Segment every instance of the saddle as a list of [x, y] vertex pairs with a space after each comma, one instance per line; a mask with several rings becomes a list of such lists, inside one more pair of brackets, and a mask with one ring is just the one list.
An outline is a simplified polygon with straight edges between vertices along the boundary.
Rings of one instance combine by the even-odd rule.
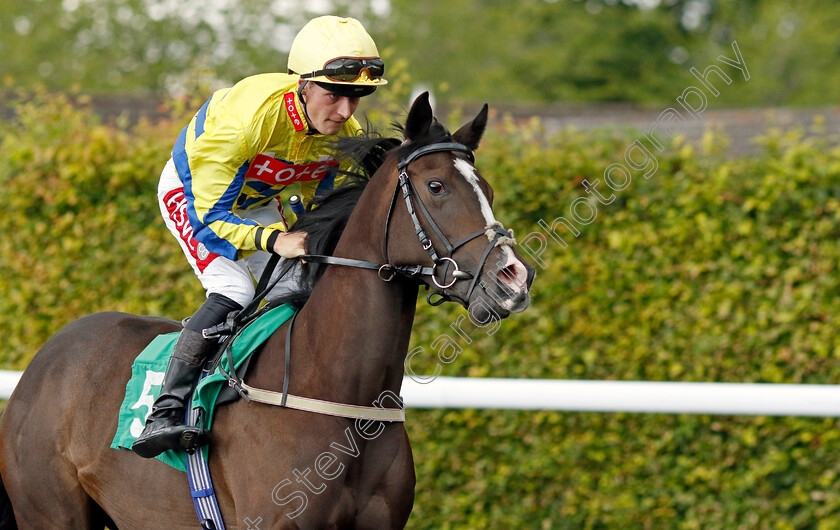
[[[233, 373], [243, 374], [254, 353], [275, 331], [295, 314], [296, 308], [288, 304], [276, 305], [269, 304], [257, 312], [234, 332], [224, 339], [215, 358], [205, 368], [205, 377], [199, 382], [193, 395], [192, 402], [188, 409], [196, 408], [198, 412], [197, 424], [206, 429], [210, 428], [214, 411], [218, 406], [235, 401], [240, 397], [240, 392], [231, 387], [229, 381]], [[150, 411], [159, 390], [178, 332], [157, 336], [136, 358], [132, 367], [132, 376], [126, 387], [126, 394], [120, 409], [117, 430], [110, 447], [130, 449], [134, 441], [142, 431], [146, 416]], [[182, 451], [166, 451], [156, 458], [182, 471], [186, 469], [186, 454]]]

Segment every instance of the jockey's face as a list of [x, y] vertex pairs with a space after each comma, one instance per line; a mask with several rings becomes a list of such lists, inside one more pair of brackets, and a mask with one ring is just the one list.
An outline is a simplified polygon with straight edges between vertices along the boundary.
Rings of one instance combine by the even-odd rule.
[[301, 91], [306, 103], [306, 117], [310, 127], [325, 135], [334, 135], [338, 133], [344, 124], [354, 113], [360, 101], [358, 97], [339, 96], [311, 82], [307, 82]]

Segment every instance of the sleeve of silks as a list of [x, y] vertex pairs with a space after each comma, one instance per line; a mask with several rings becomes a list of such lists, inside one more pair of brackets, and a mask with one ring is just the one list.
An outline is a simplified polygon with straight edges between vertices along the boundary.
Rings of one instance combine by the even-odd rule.
[[235, 214], [236, 202], [242, 191], [245, 176], [254, 154], [259, 152], [261, 142], [259, 132], [250, 129], [260, 128], [261, 123], [246, 127], [237, 116], [223, 108], [218, 108], [213, 119], [209, 120], [203, 133], [192, 142], [189, 158], [192, 178], [189, 184], [185, 181], [185, 194], [192, 205], [195, 216], [194, 237], [211, 251], [236, 261], [240, 251], [271, 250], [273, 242], [283, 229], [282, 222], [264, 227], [252, 220], [242, 218]]

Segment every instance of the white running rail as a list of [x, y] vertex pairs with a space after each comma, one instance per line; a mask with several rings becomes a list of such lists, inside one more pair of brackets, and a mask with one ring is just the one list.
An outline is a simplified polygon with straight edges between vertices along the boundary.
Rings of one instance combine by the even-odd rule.
[[713, 414], [740, 415], [805, 416], [840, 417], [840, 385], [797, 384], [663, 382], [518, 379], [438, 377], [427, 384], [420, 384], [406, 377], [401, 392], [408, 408], [471, 408], [574, 411]]
[[[426, 384], [420, 384], [406, 376], [401, 392], [408, 408], [463, 408], [650, 413], [840, 417], [840, 385], [798, 384], [729, 383], [561, 380], [438, 377]], [[0, 370], [0, 399], [8, 399], [17, 383], [22, 372]]]

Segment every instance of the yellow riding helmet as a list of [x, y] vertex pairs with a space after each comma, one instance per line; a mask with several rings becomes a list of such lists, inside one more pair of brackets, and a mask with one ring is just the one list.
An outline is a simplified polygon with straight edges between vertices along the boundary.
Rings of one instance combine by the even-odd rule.
[[[373, 40], [359, 21], [353, 18], [344, 18], [328, 15], [316, 18], [307, 23], [295, 37], [290, 50], [288, 62], [288, 71], [298, 74], [304, 79], [324, 83], [339, 85], [359, 85], [369, 87], [374, 87], [387, 84], [386, 80], [380, 76], [384, 73], [384, 67], [375, 44]], [[352, 73], [339, 76], [349, 80], [344, 80], [329, 75], [336, 65], [340, 71], [348, 70], [352, 72], [354, 67], [358, 68], [358, 76], [354, 77]], [[355, 59], [361, 60], [359, 64], [352, 64]]]

